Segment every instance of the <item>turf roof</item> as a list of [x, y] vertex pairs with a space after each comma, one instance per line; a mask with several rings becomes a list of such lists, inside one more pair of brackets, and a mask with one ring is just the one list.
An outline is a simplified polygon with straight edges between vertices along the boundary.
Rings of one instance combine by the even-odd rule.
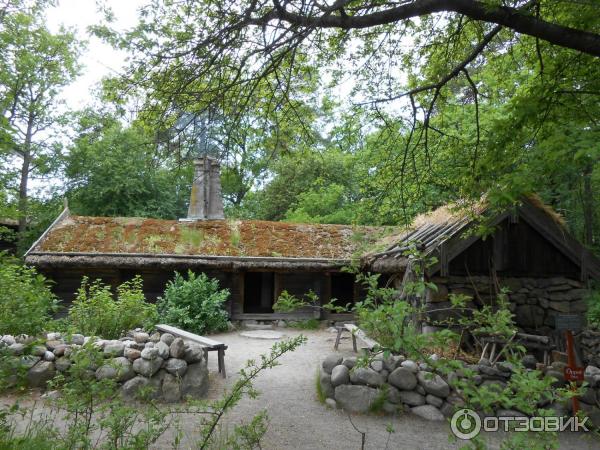
[[137, 218], [121, 218], [68, 216], [58, 222], [32, 251], [39, 252], [121, 254], [141, 253], [161, 255], [166, 254], [257, 257], [350, 259], [359, 247], [374, 241], [382, 235], [382, 227], [358, 227], [346, 225], [296, 224], [282, 222], [213, 220], [190, 222]]

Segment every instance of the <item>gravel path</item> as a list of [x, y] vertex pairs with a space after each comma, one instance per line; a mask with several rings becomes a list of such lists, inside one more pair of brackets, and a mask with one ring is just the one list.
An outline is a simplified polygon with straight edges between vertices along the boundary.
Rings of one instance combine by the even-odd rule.
[[[342, 411], [329, 409], [317, 401], [315, 388], [316, 370], [323, 357], [332, 352], [335, 335], [326, 331], [300, 331], [288, 329], [278, 329], [285, 335], [291, 337], [303, 333], [308, 339], [307, 343], [294, 352], [282, 357], [280, 366], [262, 373], [254, 385], [262, 394], [256, 399], [244, 399], [227, 418], [227, 422], [234, 424], [242, 420], [247, 421], [263, 409], [268, 409], [269, 426], [261, 447], [268, 450], [298, 449], [360, 449], [361, 436], [353, 427], [347, 415]], [[465, 442], [451, 442], [448, 423], [429, 422], [409, 414], [396, 417], [369, 415], [355, 415], [351, 418], [357, 428], [366, 433], [366, 449], [437, 449], [460, 448]], [[227, 344], [226, 361], [229, 376], [225, 381], [217, 375], [216, 355], [209, 354], [209, 369], [211, 376], [209, 398], [218, 398], [225, 388], [234, 383], [237, 371], [243, 366], [246, 360], [267, 353], [274, 341], [241, 337], [238, 332], [210, 336]], [[599, 448], [600, 444], [589, 436], [578, 434], [562, 433], [560, 437], [561, 448], [572, 448], [590, 449]], [[494, 433], [485, 436], [490, 448], [498, 448], [502, 434]], [[187, 437], [184, 441], [193, 441], [193, 420], [182, 424]], [[340, 354], [353, 355], [351, 342], [347, 339], [340, 344]], [[396, 431], [390, 435], [386, 430], [389, 424]]]

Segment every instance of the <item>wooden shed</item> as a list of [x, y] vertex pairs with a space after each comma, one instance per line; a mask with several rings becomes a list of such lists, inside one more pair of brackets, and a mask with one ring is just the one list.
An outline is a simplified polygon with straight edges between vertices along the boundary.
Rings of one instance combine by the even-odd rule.
[[[437, 261], [427, 271], [427, 277], [439, 287], [429, 300], [432, 310], [449, 307], [448, 295], [454, 292], [472, 296], [475, 304], [493, 302], [500, 288], [507, 288], [517, 324], [527, 331], [546, 332], [553, 328], [556, 315], [562, 313], [584, 313], [587, 308], [585, 297], [589, 279], [600, 280], [600, 260], [569, 234], [561, 217], [534, 195], [523, 198], [519, 204], [502, 211], [492, 211], [484, 201], [469, 208], [462, 208], [455, 205], [442, 207], [430, 213], [418, 216], [408, 230], [384, 238], [380, 245], [384, 249], [363, 255], [362, 264], [365, 270], [392, 275], [398, 288], [409, 261], [407, 249], [415, 245], [426, 255]], [[478, 232], [483, 223], [490, 233], [482, 235]]]
[[324, 304], [334, 298], [344, 304], [356, 301], [359, 290], [353, 276], [340, 270], [349, 264], [359, 248], [381, 237], [384, 228], [338, 225], [298, 224], [262, 221], [209, 220], [183, 221], [138, 218], [88, 217], [71, 215], [67, 208], [31, 248], [26, 255], [26, 262], [53, 280], [55, 293], [67, 304], [72, 301], [83, 276], [100, 279], [115, 286], [137, 275], [142, 275], [146, 296], [153, 301], [162, 294], [168, 281], [173, 278], [174, 271], [184, 272], [190, 269], [219, 279], [221, 286], [230, 290], [229, 313], [233, 320], [314, 317], [313, 309], [291, 314], [275, 314], [272, 306], [283, 290], [300, 297], [312, 289]]

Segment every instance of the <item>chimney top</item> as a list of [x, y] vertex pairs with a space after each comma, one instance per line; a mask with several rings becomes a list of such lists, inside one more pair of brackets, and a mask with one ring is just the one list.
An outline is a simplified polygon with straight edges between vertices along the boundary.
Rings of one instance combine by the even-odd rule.
[[204, 156], [194, 159], [194, 177], [192, 187], [187, 219], [188, 221], [224, 219], [223, 205], [221, 192], [220, 165], [216, 158], [208, 156]]

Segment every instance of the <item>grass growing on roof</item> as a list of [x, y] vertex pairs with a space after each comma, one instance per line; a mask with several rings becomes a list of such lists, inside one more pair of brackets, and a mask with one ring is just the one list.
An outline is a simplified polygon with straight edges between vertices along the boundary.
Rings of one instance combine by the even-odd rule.
[[196, 247], [200, 247], [205, 239], [204, 231], [195, 229], [191, 227], [183, 227], [180, 232], [180, 236], [183, 242], [183, 244], [189, 246], [193, 248]]

